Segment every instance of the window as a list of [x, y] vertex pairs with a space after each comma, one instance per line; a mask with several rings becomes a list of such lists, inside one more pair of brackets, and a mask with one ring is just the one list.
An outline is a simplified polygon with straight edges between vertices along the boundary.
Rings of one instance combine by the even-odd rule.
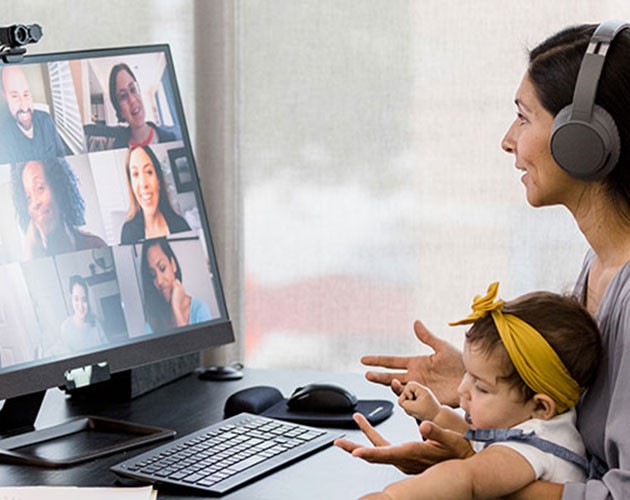
[[81, 117], [75, 94], [72, 90], [74, 88], [70, 69], [68, 61], [61, 61], [48, 63], [49, 75], [51, 83], [52, 97], [52, 102], [54, 113], [54, 117], [58, 131], [75, 154], [84, 152], [84, 147], [85, 141]]
[[413, 354], [421, 351], [411, 329], [414, 319], [422, 319], [431, 330], [454, 343], [462, 344], [464, 327], [449, 328], [447, 322], [467, 316], [472, 298], [495, 280], [501, 281], [500, 294], [507, 299], [535, 289], [570, 292], [587, 246], [568, 212], [560, 207], [534, 209], [528, 206], [512, 156], [501, 151], [500, 142], [514, 116], [514, 94], [526, 66], [526, 50], [566, 25], [605, 18], [630, 17], [629, 8], [621, 1], [607, 1], [591, 7], [583, 4], [569, 10], [557, 3], [538, 4], [537, 9], [524, 9], [521, 2], [450, 2], [308, 1], [241, 2], [237, 19], [239, 38], [239, 124], [238, 147], [243, 183], [244, 211], [246, 364], [250, 366], [362, 371], [359, 356], [369, 353]]

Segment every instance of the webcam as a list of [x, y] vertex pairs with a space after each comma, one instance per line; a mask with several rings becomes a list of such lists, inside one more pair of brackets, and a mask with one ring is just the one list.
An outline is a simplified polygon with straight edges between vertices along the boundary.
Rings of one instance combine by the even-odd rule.
[[16, 24], [6, 27], [0, 27], [0, 55], [5, 63], [12, 63], [21, 61], [26, 49], [22, 46], [32, 43], [37, 43], [43, 35], [42, 27], [38, 24], [32, 24], [28, 25], [20, 24]]

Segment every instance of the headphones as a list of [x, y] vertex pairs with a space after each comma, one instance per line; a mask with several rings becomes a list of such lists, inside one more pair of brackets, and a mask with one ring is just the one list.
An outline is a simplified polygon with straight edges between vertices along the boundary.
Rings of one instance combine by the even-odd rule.
[[551, 154], [560, 167], [573, 177], [588, 180], [599, 180], [605, 178], [614, 168], [618, 161], [620, 153], [620, 139], [617, 127], [613, 118], [605, 109], [595, 103], [596, 91], [609, 46], [620, 31], [630, 28], [630, 24], [619, 21], [608, 21], [599, 25], [592, 36], [580, 67], [575, 87], [572, 103], [560, 110], [553, 122], [550, 142]]

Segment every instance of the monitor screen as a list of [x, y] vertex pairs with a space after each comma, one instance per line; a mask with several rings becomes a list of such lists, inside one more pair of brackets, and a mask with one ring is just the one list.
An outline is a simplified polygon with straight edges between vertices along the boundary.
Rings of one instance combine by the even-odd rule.
[[67, 374], [90, 365], [107, 366], [111, 373], [234, 341], [226, 307], [210, 233], [168, 45], [28, 56], [18, 63], [0, 63], [2, 96], [0, 100], [0, 400], [67, 384]]

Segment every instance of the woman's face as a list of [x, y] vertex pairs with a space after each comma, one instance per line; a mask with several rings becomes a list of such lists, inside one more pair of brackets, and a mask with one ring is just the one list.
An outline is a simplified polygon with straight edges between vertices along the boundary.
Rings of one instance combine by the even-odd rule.
[[159, 207], [160, 186], [155, 167], [152, 162], [148, 154], [141, 148], [137, 148], [131, 153], [129, 161], [129, 170], [132, 192], [137, 202], [144, 213], [145, 217], [154, 215], [159, 212]]
[[137, 83], [127, 71], [123, 69], [116, 76], [116, 98], [120, 108], [121, 114], [124, 119], [132, 128], [145, 125], [145, 113], [139, 87]]
[[162, 249], [159, 245], [154, 245], [147, 250], [147, 261], [150, 273], [153, 280], [153, 284], [157, 290], [161, 293], [165, 300], [170, 303], [173, 290], [173, 286], [176, 279], [177, 266], [174, 259], [169, 259]]
[[28, 211], [30, 219], [38, 230], [45, 235], [52, 233], [57, 226], [60, 220], [59, 208], [52, 190], [46, 177], [44, 168], [42, 164], [38, 162], [28, 162], [22, 173], [22, 180], [27, 202]]
[[71, 295], [72, 305], [74, 313], [74, 317], [84, 322], [88, 311], [88, 305], [86, 292], [84, 288], [79, 284], [74, 284]]
[[575, 185], [581, 182], [573, 178], [561, 169], [552, 157], [549, 144], [554, 117], [543, 107], [527, 74], [526, 74], [517, 90], [515, 102], [517, 107], [517, 116], [504, 137], [501, 145], [505, 151], [514, 155], [516, 168], [523, 172], [521, 179], [526, 189], [527, 200], [534, 207], [546, 206], [560, 204], [570, 206], [576, 194]]

